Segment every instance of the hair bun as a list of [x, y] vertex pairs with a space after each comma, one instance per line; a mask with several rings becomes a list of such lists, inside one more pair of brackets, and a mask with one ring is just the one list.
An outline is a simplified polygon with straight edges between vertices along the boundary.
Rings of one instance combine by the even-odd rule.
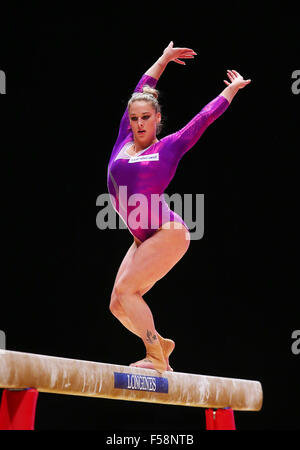
[[156, 99], [158, 99], [158, 95], [159, 95], [158, 91], [156, 89], [152, 88], [148, 85], [144, 85], [143, 88], [143, 93], [146, 94], [151, 95]]

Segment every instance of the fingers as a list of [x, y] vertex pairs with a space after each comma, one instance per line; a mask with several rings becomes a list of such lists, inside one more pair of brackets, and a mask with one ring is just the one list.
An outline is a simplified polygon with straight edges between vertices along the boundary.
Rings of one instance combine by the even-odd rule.
[[[194, 59], [195, 55], [197, 55], [198, 54], [193, 51], [191, 52], [187, 52], [181, 51], [177, 53], [173, 56], [177, 55], [176, 56], [174, 59], [174, 61], [178, 62], [180, 61], [179, 58], [184, 59]], [[182, 64], [183, 62], [181, 61], [180, 63]], [[176, 50], [175, 48], [174, 50]]]
[[189, 49], [183, 48], [185, 49], [177, 48], [173, 48], [173, 61], [177, 63], [182, 65], [186, 65], [184, 61], [181, 61], [181, 59], [194, 59], [195, 55], [197, 55], [198, 54], [191, 49]]
[[178, 57], [186, 59], [194, 59], [194, 55], [178, 55]]
[[190, 48], [174, 47], [174, 44], [172, 40], [169, 45], [170, 49], [171, 48], [179, 54], [190, 54], [197, 55], [197, 54], [194, 50]]
[[240, 73], [235, 70], [227, 70], [228, 77], [229, 75], [234, 79], [238, 77], [241, 77], [239, 78], [243, 79], [243, 77]]
[[177, 58], [173, 60], [175, 62], [183, 65], [187, 65], [186, 64], [185, 62], [180, 60], [180, 59]]
[[197, 54], [197, 53], [193, 51], [195, 50], [188, 48], [178, 48], [178, 51], [180, 49], [182, 51], [186, 53], [193, 52], [191, 53]]
[[180, 54], [189, 55], [197, 55], [197, 54], [194, 50], [190, 49], [173, 49], [176, 50], [180, 51]]
[[242, 88], [249, 84], [251, 81], [251, 79], [244, 80], [242, 76], [235, 70], [227, 70], [227, 75], [231, 83], [230, 83], [226, 80], [223, 80], [226, 85], [229, 86], [231, 85], [229, 84], [233, 83], [240, 88]]
[[195, 55], [197, 55], [197, 54], [193, 49], [187, 48], [173, 48], [174, 44], [171, 40], [167, 48], [165, 49], [164, 54], [168, 54], [170, 60], [182, 65], [186, 65], [186, 63], [181, 59], [194, 59]]
[[[177, 47], [173, 49], [179, 51], [186, 53], [190, 53], [191, 52], [195, 54], [196, 54], [193, 49], [189, 48], [188, 48]], [[174, 44], [172, 40], [169, 45], [169, 46], [173, 47]]]
[[174, 42], [172, 41], [171, 40], [167, 48], [172, 51], [173, 51], [174, 55], [176, 55], [176, 57], [184, 57], [182, 56], [190, 57], [198, 54], [191, 48], [178, 47], [174, 48]]
[[187, 56], [194, 56], [198, 54], [192, 50], [189, 51], [177, 48], [173, 48], [174, 55], [175, 53], [178, 57]]
[[231, 82], [236, 78], [236, 75], [232, 72], [234, 71], [228, 70], [227, 71], [227, 75]]

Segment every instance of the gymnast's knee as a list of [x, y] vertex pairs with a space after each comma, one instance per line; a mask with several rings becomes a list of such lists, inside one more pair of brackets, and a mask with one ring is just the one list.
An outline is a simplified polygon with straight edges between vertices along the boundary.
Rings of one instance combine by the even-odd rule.
[[117, 317], [123, 312], [120, 300], [120, 298], [115, 288], [114, 288], [111, 295], [110, 303], [109, 308], [112, 314]]
[[124, 300], [126, 296], [126, 288], [123, 284], [119, 283], [117, 283], [112, 292], [111, 297], [109, 308], [113, 315], [117, 316], [124, 313], [123, 307], [122, 306], [125, 300]]

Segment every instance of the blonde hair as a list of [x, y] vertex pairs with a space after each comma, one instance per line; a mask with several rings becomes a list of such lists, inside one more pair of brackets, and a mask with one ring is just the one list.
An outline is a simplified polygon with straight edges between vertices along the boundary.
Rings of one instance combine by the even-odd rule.
[[[158, 101], [159, 91], [155, 89], [150, 87], [149, 85], [144, 85], [143, 88], [142, 92], [134, 92], [128, 102], [128, 110], [133, 102], [138, 101], [145, 101], [151, 103], [156, 113], [161, 113], [161, 109], [160, 105]], [[159, 134], [163, 125], [160, 122], [157, 126], [157, 134]]]

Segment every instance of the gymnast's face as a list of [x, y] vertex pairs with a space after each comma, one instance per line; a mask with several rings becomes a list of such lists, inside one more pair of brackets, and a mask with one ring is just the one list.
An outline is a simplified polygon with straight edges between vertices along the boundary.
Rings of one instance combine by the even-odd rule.
[[130, 106], [129, 112], [130, 122], [131, 128], [134, 136], [134, 140], [141, 145], [146, 147], [150, 145], [156, 137], [156, 129], [161, 120], [161, 113], [156, 113], [155, 109], [151, 103], [146, 101], [134, 101]]

